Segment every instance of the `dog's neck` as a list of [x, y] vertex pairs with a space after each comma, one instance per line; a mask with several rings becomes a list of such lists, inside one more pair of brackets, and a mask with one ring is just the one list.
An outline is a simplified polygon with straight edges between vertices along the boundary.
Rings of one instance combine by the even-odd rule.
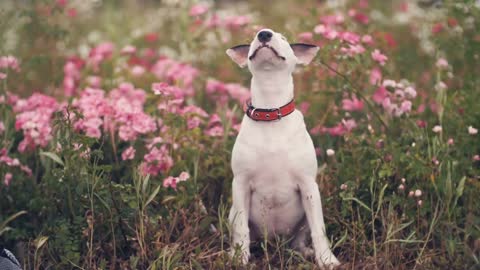
[[293, 79], [291, 73], [279, 72], [261, 72], [263, 73], [253, 74], [251, 82], [251, 97], [252, 105], [257, 108], [264, 108], [266, 109], [283, 107], [293, 99], [294, 93]]

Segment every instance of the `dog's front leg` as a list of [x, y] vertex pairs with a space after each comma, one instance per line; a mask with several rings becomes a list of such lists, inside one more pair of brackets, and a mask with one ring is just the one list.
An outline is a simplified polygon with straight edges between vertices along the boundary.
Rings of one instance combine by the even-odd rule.
[[235, 176], [232, 185], [232, 196], [233, 204], [229, 216], [229, 220], [232, 230], [231, 255], [234, 256], [235, 252], [235, 247], [238, 245], [241, 249], [241, 258], [243, 265], [248, 262], [250, 254], [249, 248], [250, 242], [250, 233], [248, 225], [251, 190], [247, 179], [242, 177]]
[[312, 242], [315, 253], [316, 260], [320, 267], [321, 266], [331, 268], [340, 264], [335, 255], [331, 252], [328, 239], [326, 235], [324, 220], [319, 190], [315, 180], [306, 178], [301, 183], [300, 187], [302, 202], [311, 232]]

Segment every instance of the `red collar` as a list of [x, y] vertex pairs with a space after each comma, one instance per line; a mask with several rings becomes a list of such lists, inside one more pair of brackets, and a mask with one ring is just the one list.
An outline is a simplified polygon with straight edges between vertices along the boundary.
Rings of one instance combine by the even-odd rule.
[[293, 98], [289, 103], [279, 108], [267, 109], [259, 108], [255, 108], [251, 103], [250, 98], [245, 104], [244, 111], [248, 117], [255, 121], [272, 121], [279, 120], [283, 117], [287, 116], [295, 110], [295, 103]]

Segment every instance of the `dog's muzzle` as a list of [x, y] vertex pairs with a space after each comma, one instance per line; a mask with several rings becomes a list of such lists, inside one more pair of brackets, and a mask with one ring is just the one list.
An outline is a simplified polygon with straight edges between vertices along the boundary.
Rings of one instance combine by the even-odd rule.
[[249, 60], [250, 60], [254, 59], [260, 49], [264, 48], [268, 48], [269, 49], [279, 58], [285, 61], [286, 59], [285, 57], [280, 55], [277, 51], [276, 49], [271, 46], [265, 43], [261, 44], [263, 45], [258, 46], [252, 54], [253, 55], [249, 56]]

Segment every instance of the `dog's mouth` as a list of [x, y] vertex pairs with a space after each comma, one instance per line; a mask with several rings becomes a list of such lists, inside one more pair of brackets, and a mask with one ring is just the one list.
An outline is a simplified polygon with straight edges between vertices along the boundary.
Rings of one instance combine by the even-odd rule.
[[271, 50], [275, 55], [275, 56], [279, 58], [279, 59], [286, 60], [286, 58], [285, 57], [280, 55], [273, 47], [267, 44], [263, 44], [259, 46], [258, 46], [249, 58], [249, 60], [253, 60], [256, 56], [258, 51], [262, 49], [263, 48], [267, 48]]

